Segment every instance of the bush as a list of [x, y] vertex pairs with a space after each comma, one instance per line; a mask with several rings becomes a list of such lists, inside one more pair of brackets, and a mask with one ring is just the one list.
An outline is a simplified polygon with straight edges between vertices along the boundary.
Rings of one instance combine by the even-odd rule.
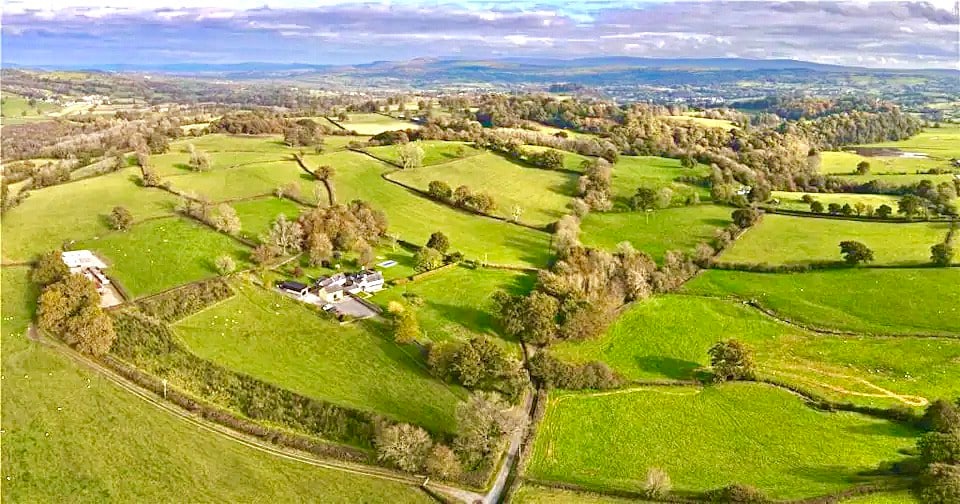
[[663, 498], [672, 490], [672, 483], [668, 474], [660, 468], [650, 468], [646, 475], [646, 480], [644, 484], [644, 494], [651, 498]]
[[427, 432], [421, 428], [407, 424], [397, 424], [379, 430], [375, 443], [377, 450], [378, 460], [391, 464], [402, 470], [409, 472], [418, 472], [425, 466], [432, 447], [432, 440]]
[[758, 489], [748, 485], [737, 484], [733, 484], [723, 488], [707, 492], [705, 496], [709, 502], [729, 504], [762, 504], [770, 502]]
[[70, 273], [69, 269], [63, 261], [61, 252], [54, 250], [41, 255], [31, 272], [31, 281], [42, 287], [58, 282], [66, 278]]
[[955, 430], [960, 430], [960, 405], [943, 399], [938, 399], [928, 406], [921, 420], [921, 426], [927, 430], [946, 433]]
[[225, 255], [220, 255], [215, 261], [215, 265], [218, 272], [222, 275], [228, 275], [236, 270], [236, 265], [233, 259], [229, 256]]
[[734, 339], [719, 342], [708, 350], [714, 372], [714, 381], [719, 382], [730, 380], [753, 379], [755, 371], [755, 366], [752, 356], [752, 351], [745, 345]]

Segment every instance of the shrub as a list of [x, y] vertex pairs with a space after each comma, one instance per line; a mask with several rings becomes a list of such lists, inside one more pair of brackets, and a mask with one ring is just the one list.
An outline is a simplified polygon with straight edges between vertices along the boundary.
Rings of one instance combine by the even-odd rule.
[[737, 484], [733, 484], [723, 488], [707, 492], [705, 496], [709, 502], [729, 504], [762, 504], [770, 502], [758, 489], [748, 485]]
[[953, 430], [960, 430], [960, 405], [943, 399], [939, 399], [930, 404], [927, 408], [921, 420], [921, 426], [927, 430], [941, 432], [949, 432]]
[[672, 483], [668, 474], [660, 468], [650, 468], [647, 473], [644, 485], [644, 494], [651, 498], [663, 498], [669, 493], [672, 488]]
[[919, 478], [919, 496], [922, 504], [955, 504], [960, 501], [960, 466], [944, 464], [930, 464]]
[[63, 261], [61, 252], [54, 250], [41, 255], [31, 272], [31, 280], [35, 283], [42, 287], [58, 282], [66, 278], [70, 273], [69, 269]]
[[407, 424], [398, 424], [384, 428], [379, 431], [375, 442], [378, 460], [388, 463], [408, 472], [416, 472], [421, 470], [425, 465], [432, 446], [432, 440], [427, 432], [421, 428]]
[[122, 206], [115, 206], [112, 210], [108, 218], [111, 227], [117, 230], [128, 230], [133, 221], [133, 217], [130, 211], [126, 208]]
[[917, 444], [920, 451], [923, 461], [928, 464], [935, 463], [960, 464], [960, 430], [954, 430], [947, 433], [937, 432], [931, 432], [924, 435]]
[[418, 272], [426, 272], [437, 268], [443, 265], [443, 254], [433, 248], [427, 247], [423, 247], [415, 253], [414, 258], [415, 267], [413, 268]]
[[873, 251], [864, 244], [857, 241], [841, 241], [840, 244], [841, 254], [844, 260], [848, 265], [853, 266], [863, 262], [864, 263], [874, 261], [874, 256]]
[[545, 386], [571, 390], [594, 389], [600, 390], [617, 388], [623, 384], [624, 380], [613, 371], [603, 362], [596, 361], [583, 364], [574, 364], [561, 361], [550, 355], [545, 351], [540, 351], [529, 362], [529, 368], [531, 377], [542, 382]]
[[215, 261], [215, 265], [218, 272], [222, 275], [227, 275], [235, 271], [236, 267], [234, 260], [230, 256], [224, 255], [220, 255]]

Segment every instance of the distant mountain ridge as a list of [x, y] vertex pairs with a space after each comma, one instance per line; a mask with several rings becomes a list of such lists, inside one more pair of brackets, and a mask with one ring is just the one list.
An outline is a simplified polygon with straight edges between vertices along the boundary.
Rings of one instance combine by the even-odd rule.
[[352, 75], [369, 74], [375, 75], [381, 72], [397, 72], [408, 75], [424, 72], [464, 72], [521, 73], [577, 69], [579, 73], [621, 71], [633, 69], [700, 71], [748, 71], [765, 70], [769, 71], [798, 70], [821, 72], [892, 73], [923, 74], [955, 74], [960, 75], [960, 71], [947, 69], [883, 69], [834, 65], [787, 59], [707, 58], [646, 58], [622, 56], [602, 56], [571, 59], [520, 57], [469, 60], [463, 59], [420, 58], [406, 61], [378, 61], [358, 64], [342, 65], [299, 63], [243, 62], [233, 63], [202, 63], [190, 62], [170, 64], [122, 64], [37, 66], [3, 63], [6, 68], [34, 68], [46, 70], [92, 70], [96, 71], [186, 74], [233, 74], [237, 73], [256, 74], [298, 73], [309, 72]]

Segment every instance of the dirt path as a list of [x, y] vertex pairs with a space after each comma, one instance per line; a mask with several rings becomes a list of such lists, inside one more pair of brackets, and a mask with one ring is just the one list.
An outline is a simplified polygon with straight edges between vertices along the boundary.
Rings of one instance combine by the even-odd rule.
[[827, 371], [810, 366], [800, 365], [786, 365], [785, 368], [797, 371], [807, 371], [829, 377], [844, 379], [863, 385], [869, 389], [876, 391], [875, 393], [853, 391], [840, 386], [819, 381], [811, 377], [780, 370], [766, 370], [769, 372], [803, 382], [842, 394], [861, 397], [867, 397], [893, 399], [908, 406], [917, 407], [922, 407], [929, 404], [929, 400], [921, 396], [903, 395], [877, 385], [863, 378], [840, 373]]

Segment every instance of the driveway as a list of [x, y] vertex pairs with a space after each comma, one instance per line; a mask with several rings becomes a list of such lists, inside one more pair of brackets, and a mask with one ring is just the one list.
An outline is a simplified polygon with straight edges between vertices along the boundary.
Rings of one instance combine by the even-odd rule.
[[350, 296], [349, 296], [334, 305], [336, 312], [356, 318], [367, 318], [375, 316], [379, 313], [372, 309], [355, 298]]

